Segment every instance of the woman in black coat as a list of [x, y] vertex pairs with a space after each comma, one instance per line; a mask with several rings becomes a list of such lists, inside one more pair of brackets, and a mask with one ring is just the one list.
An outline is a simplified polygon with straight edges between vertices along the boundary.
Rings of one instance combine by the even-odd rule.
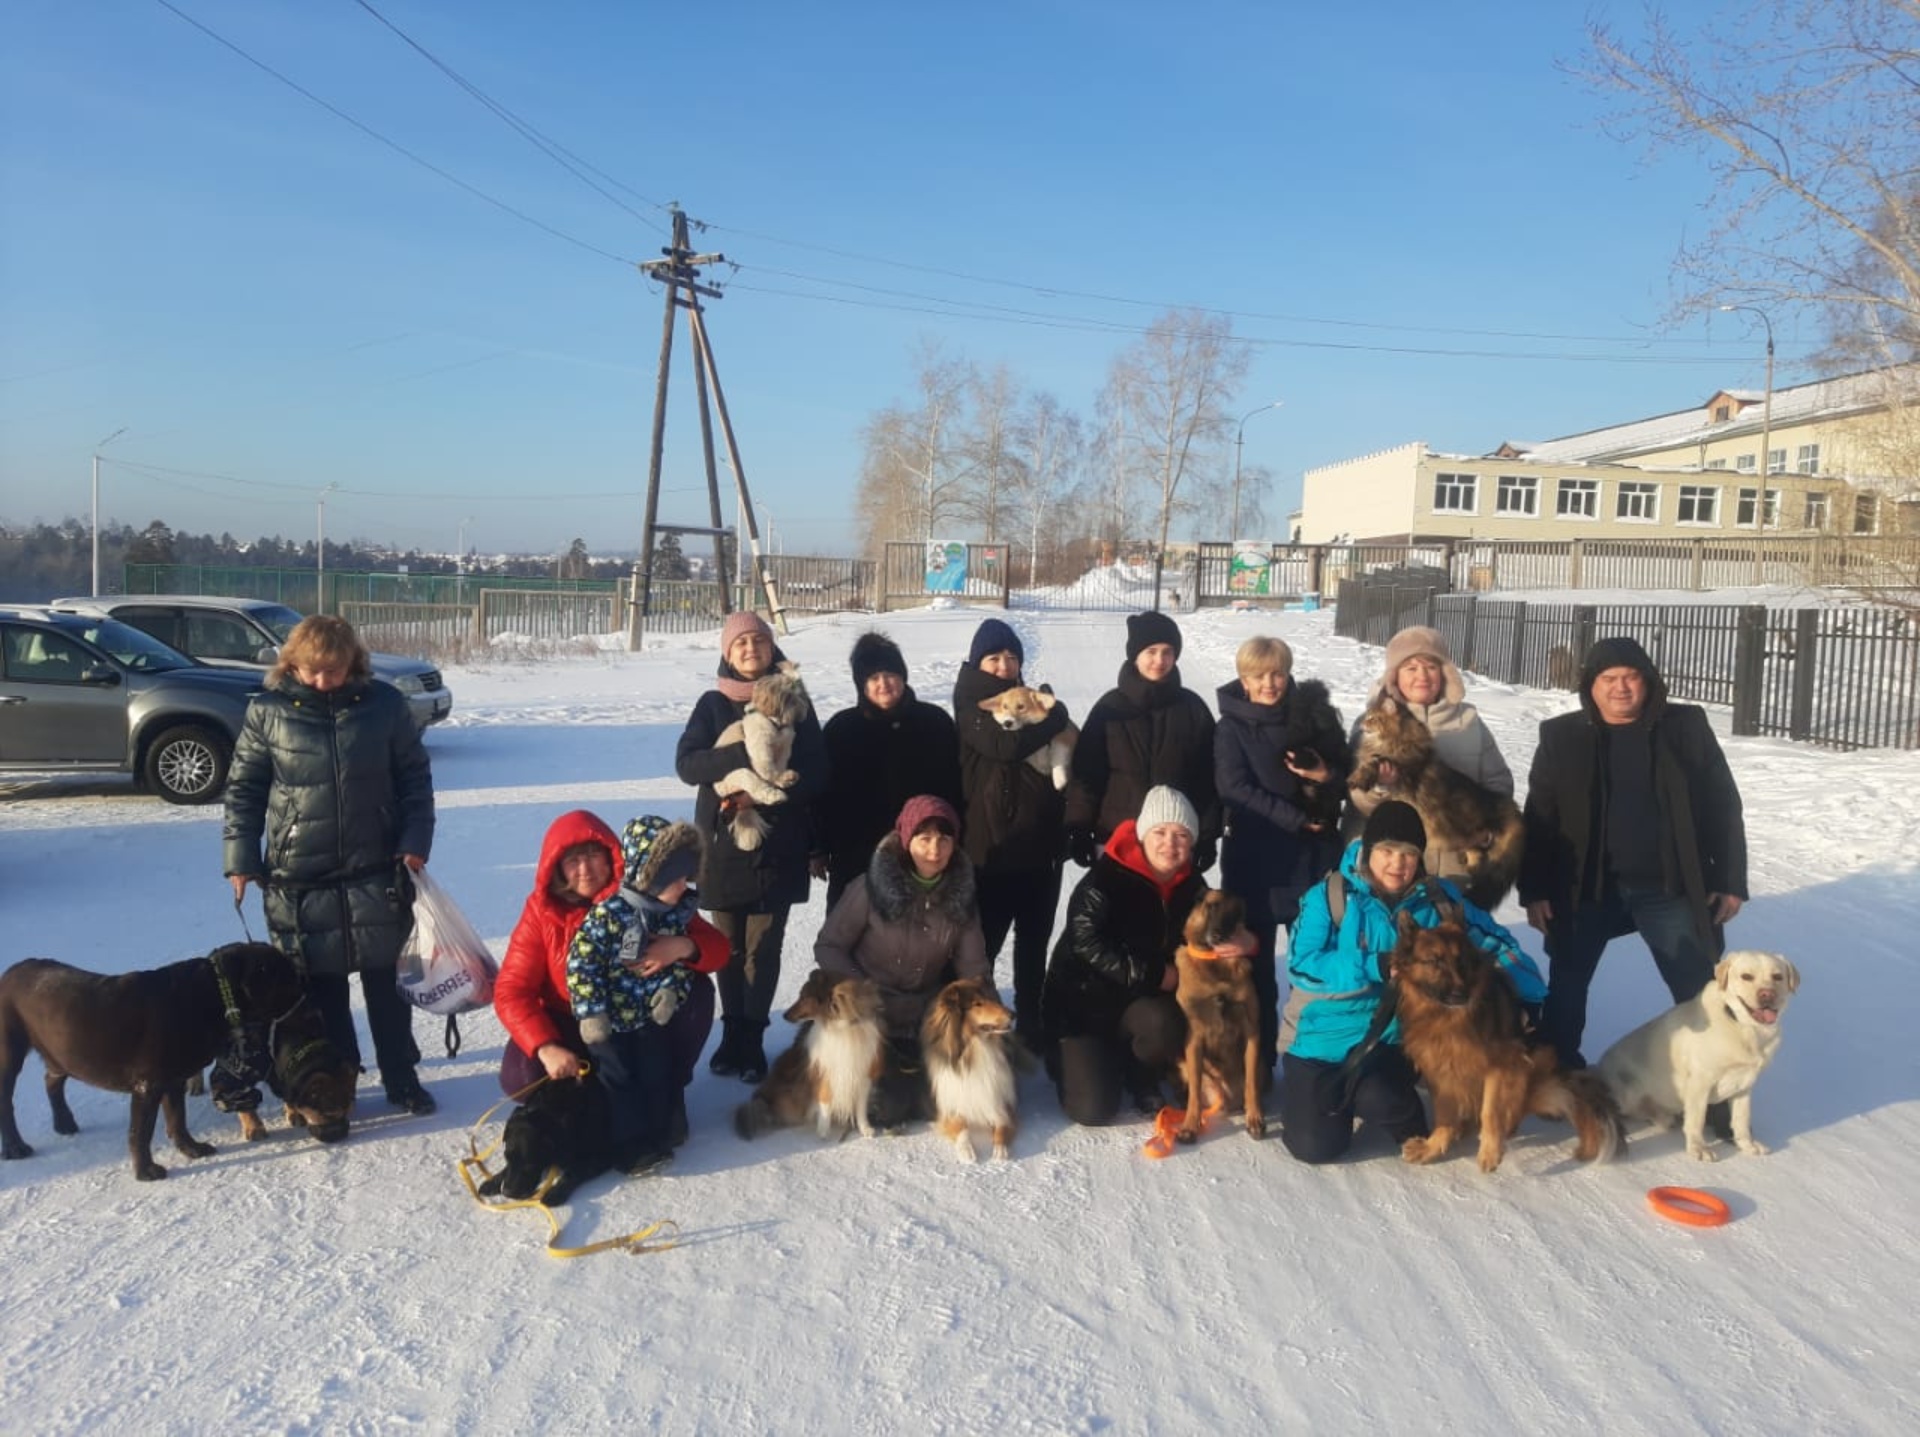
[[1252, 972], [1261, 1007], [1261, 1058], [1269, 1072], [1274, 1067], [1278, 1028], [1277, 936], [1280, 925], [1292, 925], [1302, 895], [1336, 866], [1341, 854], [1339, 819], [1351, 758], [1341, 718], [1320, 681], [1292, 682], [1292, 649], [1278, 638], [1254, 637], [1242, 644], [1235, 658], [1239, 677], [1215, 692], [1220, 715], [1214, 738], [1215, 777], [1227, 825], [1221, 859], [1221, 886], [1245, 901], [1247, 925], [1260, 944]]
[[1195, 867], [1202, 872], [1213, 866], [1222, 825], [1214, 781], [1213, 716], [1203, 698], [1183, 687], [1177, 664], [1183, 638], [1174, 620], [1156, 611], [1128, 616], [1126, 657], [1115, 686], [1092, 707], [1075, 747], [1066, 808], [1067, 842], [1073, 860], [1085, 867], [1121, 823], [1135, 817], [1150, 788], [1163, 784], [1184, 794], [1197, 813]]
[[[757, 807], [768, 831], [757, 850], [737, 847], [714, 786], [736, 768], [750, 765], [743, 742], [714, 748], [719, 735], [744, 714], [754, 681], [784, 661], [765, 622], [751, 612], [736, 612], [723, 625], [717, 683], [697, 703], [676, 749], [676, 772], [682, 781], [696, 786], [695, 823], [706, 843], [697, 890], [701, 907], [729, 940], [730, 959], [718, 975], [724, 1033], [709, 1064], [713, 1072], [755, 1084], [767, 1076], [763, 1039], [780, 973], [781, 953], [789, 911], [809, 894], [810, 806], [827, 785], [828, 763], [820, 726], [810, 710], [797, 727], [789, 766], [799, 776], [782, 803]], [[738, 794], [728, 804], [752, 801]]]
[[225, 800], [223, 864], [238, 904], [249, 882], [260, 886], [271, 941], [298, 962], [332, 1044], [357, 1064], [361, 1054], [351, 1013], [350, 974], [359, 971], [375, 1057], [388, 1101], [418, 1115], [434, 1112], [435, 1102], [418, 1081], [411, 1006], [397, 988], [397, 958], [412, 928], [412, 885], [406, 875], [427, 865], [434, 829], [434, 797], [429, 760], [404, 695], [372, 678], [369, 654], [349, 623], [336, 617], [313, 615], [294, 628], [249, 710], [233, 757]]
[[827, 906], [830, 911], [853, 880], [865, 874], [878, 842], [892, 829], [904, 803], [918, 795], [933, 795], [957, 809], [962, 798], [954, 721], [944, 710], [918, 699], [907, 681], [907, 666], [899, 647], [883, 633], [868, 632], [858, 637], [849, 656], [856, 697], [854, 706], [832, 715], [823, 728], [830, 778], [815, 808], [814, 875], [828, 880]]
[[1017, 1033], [1031, 1051], [1043, 1047], [1040, 1006], [1060, 890], [1065, 799], [1050, 775], [1029, 763], [1069, 724], [1068, 707], [1057, 701], [1040, 723], [1008, 730], [981, 706], [1023, 682], [1024, 649], [1015, 631], [1003, 620], [989, 617], [980, 624], [954, 683], [953, 706], [959, 740], [964, 849], [974, 868], [987, 955], [992, 963], [1011, 930], [1014, 941], [1012, 968]]

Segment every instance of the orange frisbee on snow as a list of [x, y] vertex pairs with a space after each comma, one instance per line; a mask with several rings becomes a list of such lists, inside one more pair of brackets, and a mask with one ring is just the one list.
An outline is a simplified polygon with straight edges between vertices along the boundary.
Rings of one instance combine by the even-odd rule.
[[1725, 1200], [1704, 1191], [1676, 1186], [1663, 1186], [1651, 1189], [1648, 1194], [1649, 1205], [1655, 1213], [1673, 1222], [1700, 1227], [1715, 1227], [1726, 1224], [1731, 1218], [1731, 1211]]

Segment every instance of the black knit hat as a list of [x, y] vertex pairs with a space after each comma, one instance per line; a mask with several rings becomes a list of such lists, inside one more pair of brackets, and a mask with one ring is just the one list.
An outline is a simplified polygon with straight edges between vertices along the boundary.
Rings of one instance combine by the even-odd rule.
[[1127, 633], [1126, 656], [1129, 661], [1135, 660], [1144, 649], [1160, 644], [1170, 645], [1177, 659], [1182, 647], [1182, 638], [1179, 628], [1173, 619], [1158, 611], [1147, 611], [1129, 616], [1127, 620]]
[[1363, 849], [1370, 849], [1378, 843], [1389, 841], [1405, 844], [1424, 854], [1428, 844], [1427, 833], [1418, 811], [1412, 806], [1402, 801], [1389, 799], [1379, 804], [1368, 818], [1363, 831]]
[[983, 659], [1000, 652], [1010, 652], [1024, 666], [1024, 650], [1020, 639], [1011, 626], [999, 618], [989, 618], [982, 621], [974, 634], [968, 655], [968, 663], [977, 667]]
[[876, 673], [887, 672], [897, 675], [905, 683], [908, 675], [906, 662], [897, 644], [880, 631], [868, 631], [857, 638], [850, 655], [850, 666], [856, 690], [863, 691], [867, 679]]

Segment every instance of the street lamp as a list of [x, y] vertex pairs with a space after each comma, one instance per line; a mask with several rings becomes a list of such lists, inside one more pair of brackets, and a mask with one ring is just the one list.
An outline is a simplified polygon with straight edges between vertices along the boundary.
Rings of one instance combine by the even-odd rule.
[[91, 592], [95, 595], [101, 594], [100, 557], [100, 456], [98, 452], [126, 432], [128, 428], [124, 426], [96, 444], [92, 460], [92, 587]]
[[331, 482], [319, 492], [317, 503], [316, 588], [316, 612], [325, 613], [324, 578], [325, 508], [327, 494], [338, 488], [337, 482]]
[[1263, 412], [1281, 407], [1285, 401], [1276, 400], [1251, 411], [1240, 419], [1236, 437], [1236, 452], [1232, 504], [1232, 518], [1229, 539], [1230, 543], [1237, 543], [1240, 511], [1242, 457], [1245, 424], [1253, 417]]
[[1756, 529], [1765, 529], [1767, 506], [1767, 492], [1766, 479], [1770, 473], [1770, 416], [1773, 385], [1775, 346], [1770, 317], [1764, 309], [1752, 304], [1723, 304], [1717, 307], [1723, 312], [1745, 311], [1756, 315], [1762, 319], [1766, 334], [1766, 361], [1758, 502], [1756, 508]]

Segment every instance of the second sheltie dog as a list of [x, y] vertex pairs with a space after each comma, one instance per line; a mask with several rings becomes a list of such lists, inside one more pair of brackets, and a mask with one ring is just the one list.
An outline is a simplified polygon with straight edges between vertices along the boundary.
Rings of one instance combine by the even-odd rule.
[[1176, 998], [1187, 1020], [1188, 1036], [1183, 1065], [1187, 1099], [1183, 1122], [1174, 1136], [1182, 1143], [1196, 1142], [1211, 1098], [1215, 1107], [1244, 1110], [1247, 1133], [1256, 1140], [1265, 1136], [1265, 1125], [1259, 1089], [1259, 1013], [1249, 957], [1220, 957], [1216, 947], [1244, 933], [1244, 906], [1241, 900], [1220, 890], [1207, 890], [1195, 904], [1184, 928], [1185, 943], [1176, 953], [1177, 981]]
[[1478, 1165], [1483, 1173], [1493, 1173], [1503, 1159], [1506, 1142], [1528, 1114], [1571, 1121], [1579, 1137], [1574, 1156], [1582, 1160], [1608, 1161], [1624, 1142], [1622, 1116], [1604, 1081], [1591, 1071], [1561, 1073], [1551, 1046], [1530, 1047], [1525, 1039], [1520, 999], [1492, 956], [1475, 946], [1457, 918], [1423, 929], [1403, 914], [1390, 968], [1402, 1049], [1428, 1087], [1434, 1109], [1431, 1135], [1406, 1139], [1401, 1154], [1408, 1163], [1427, 1164], [1445, 1156], [1459, 1134], [1479, 1124]]
[[929, 1008], [922, 1023], [921, 1043], [935, 1111], [936, 1132], [954, 1146], [964, 1162], [976, 1161], [972, 1131], [982, 1129], [989, 1135], [994, 1159], [1007, 1159], [1017, 1126], [1015, 1077], [1007, 1048], [1014, 1018], [990, 984], [981, 979], [963, 979], [945, 985]]
[[816, 970], [808, 977], [796, 1002], [785, 1011], [787, 1021], [804, 1025], [791, 1046], [778, 1057], [750, 1099], [735, 1110], [734, 1125], [742, 1139], [751, 1139], [772, 1128], [797, 1126], [812, 1118], [821, 1139], [857, 1129], [864, 1138], [874, 1134], [868, 1108], [874, 1082], [882, 1072], [881, 998], [873, 981]]

